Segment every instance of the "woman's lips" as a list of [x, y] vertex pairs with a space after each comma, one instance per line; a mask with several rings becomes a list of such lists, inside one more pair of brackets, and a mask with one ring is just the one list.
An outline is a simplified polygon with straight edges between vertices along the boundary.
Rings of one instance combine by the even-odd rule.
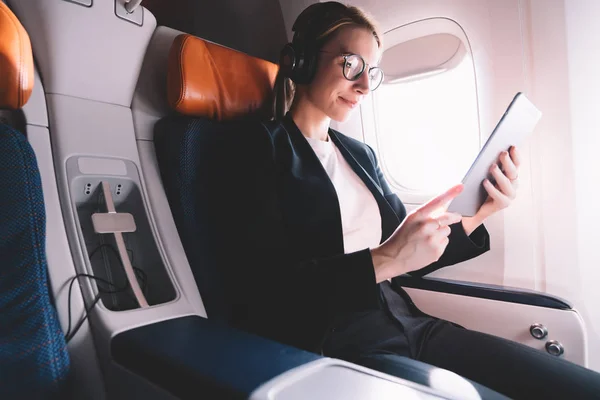
[[342, 97], [339, 97], [342, 101], [344, 103], [349, 107], [352, 108], [356, 107], [358, 105], [358, 101], [354, 101], [348, 100]]

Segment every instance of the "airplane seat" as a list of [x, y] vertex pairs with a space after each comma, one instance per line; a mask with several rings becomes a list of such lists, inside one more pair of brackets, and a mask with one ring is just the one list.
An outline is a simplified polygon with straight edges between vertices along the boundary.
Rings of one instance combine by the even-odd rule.
[[[0, 364], [0, 398], [7, 399], [17, 398], [46, 399], [67, 397], [70, 362], [65, 340], [49, 290], [47, 264], [45, 250], [45, 209], [40, 175], [35, 155], [25, 135], [6, 123], [0, 122]], [[0, 110], [18, 111], [26, 104], [32, 92], [34, 76], [34, 68], [31, 44], [27, 33], [12, 11], [0, 0]]]
[[[202, 185], [215, 171], [199, 168], [201, 158], [210, 152], [215, 135], [222, 135], [237, 123], [261, 114], [270, 104], [272, 90], [278, 70], [277, 65], [201, 39], [187, 34], [181, 34], [173, 41], [168, 58], [167, 79], [167, 92], [168, 104], [178, 114], [165, 116], [156, 123], [154, 134], [155, 150], [162, 181], [178, 232], [208, 315], [209, 320], [227, 323], [229, 318], [227, 302], [214, 263], [211, 247], [211, 233], [206, 222], [210, 215], [210, 209], [203, 207], [202, 199], [205, 195]], [[407, 358], [395, 368], [398, 375], [407, 380], [439, 391], [450, 398], [480, 398], [499, 399], [504, 397], [482, 386], [467, 380], [453, 373]], [[442, 375], [444, 379], [433, 379]]]
[[173, 41], [168, 60], [167, 83], [168, 104], [179, 114], [161, 119], [155, 126], [155, 140], [156, 152], [162, 180], [175, 223], [209, 318], [228, 321], [228, 309], [218, 272], [212, 267], [214, 263], [211, 248], [211, 232], [207, 229], [205, 209], [199, 205], [202, 186], [195, 183], [204, 181], [213, 172], [204, 170], [198, 166], [204, 151], [211, 151], [211, 135], [217, 135], [229, 126], [263, 111], [268, 103], [278, 69], [277, 65], [187, 34], [181, 34]]

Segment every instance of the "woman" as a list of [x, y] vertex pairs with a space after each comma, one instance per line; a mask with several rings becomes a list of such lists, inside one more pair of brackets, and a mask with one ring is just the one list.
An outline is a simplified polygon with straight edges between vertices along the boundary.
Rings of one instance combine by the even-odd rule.
[[[329, 128], [331, 120], [344, 121], [363, 99], [382, 82], [382, 74], [377, 65], [382, 53], [381, 34], [361, 10], [330, 1], [309, 6], [296, 20], [294, 41], [282, 50], [281, 67], [276, 86], [276, 119], [262, 124], [246, 124], [242, 130], [222, 139], [227, 148], [214, 153], [220, 169], [212, 196], [217, 262], [228, 284], [226, 296], [231, 302], [231, 318], [237, 326], [294, 346], [404, 376], [398, 357], [406, 357], [444, 368], [513, 398], [552, 397], [588, 398], [600, 393], [599, 374], [520, 344], [469, 330], [421, 313], [393, 278], [406, 273], [421, 276], [440, 268], [478, 256], [489, 249], [489, 236], [482, 223], [491, 215], [508, 206], [515, 196], [519, 165], [517, 149], [502, 154], [491, 172], [498, 184], [483, 183], [490, 197], [474, 217], [466, 218], [445, 211], [446, 205], [461, 192], [459, 184], [408, 215], [401, 201], [391, 191], [379, 169], [372, 148]], [[493, 395], [476, 385], [483, 397]]]

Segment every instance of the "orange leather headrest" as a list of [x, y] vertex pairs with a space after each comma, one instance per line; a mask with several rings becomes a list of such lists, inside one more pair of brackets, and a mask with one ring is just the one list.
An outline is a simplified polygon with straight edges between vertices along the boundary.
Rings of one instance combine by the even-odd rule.
[[34, 68], [32, 51], [29, 36], [17, 18], [8, 7], [0, 0], [0, 108], [19, 109], [27, 102], [32, 92], [34, 81]]
[[272, 98], [273, 87], [278, 70], [278, 65], [186, 34], [176, 37], [169, 54], [167, 83], [168, 101], [172, 108], [185, 115], [199, 117], [206, 117], [217, 120], [227, 120], [246, 115], [253, 112], [263, 110]]

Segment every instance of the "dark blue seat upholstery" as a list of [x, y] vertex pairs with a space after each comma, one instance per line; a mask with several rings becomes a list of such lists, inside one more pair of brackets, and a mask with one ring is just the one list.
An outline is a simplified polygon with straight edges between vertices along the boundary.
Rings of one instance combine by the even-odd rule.
[[23, 134], [8, 126], [0, 123], [0, 399], [40, 399], [65, 398], [66, 383], [70, 364], [65, 341], [49, 291], [47, 265], [45, 251], [45, 212], [41, 181], [34, 152]]
[[215, 266], [211, 232], [209, 226], [210, 210], [202, 202], [206, 200], [208, 194], [203, 192], [205, 187], [202, 183], [215, 177], [214, 169], [207, 169], [204, 160], [204, 152], [210, 152], [215, 147], [210, 144], [229, 124], [221, 123], [204, 118], [166, 117], [158, 122], [155, 128], [155, 137], [156, 153], [162, 180], [169, 203], [186, 255], [200, 292], [209, 318], [213, 321], [227, 322], [230, 318], [225, 286]]

